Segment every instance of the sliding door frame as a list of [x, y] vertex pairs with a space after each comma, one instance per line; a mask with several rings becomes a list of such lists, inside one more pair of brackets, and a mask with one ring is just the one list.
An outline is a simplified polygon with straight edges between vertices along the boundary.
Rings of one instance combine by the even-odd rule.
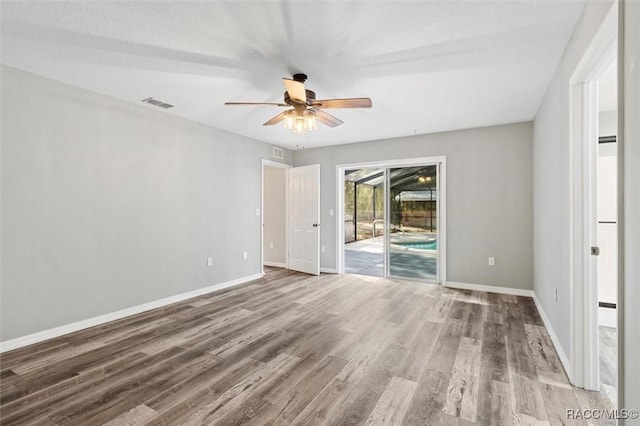
[[[338, 273], [344, 274], [344, 253], [345, 249], [344, 236], [344, 209], [345, 171], [349, 169], [366, 168], [383, 168], [386, 180], [387, 168], [421, 166], [428, 164], [436, 164], [440, 179], [438, 189], [439, 193], [438, 206], [438, 251], [437, 264], [438, 275], [437, 284], [446, 284], [446, 189], [446, 156], [439, 156], [389, 160], [342, 164], [336, 165], [336, 203], [337, 207], [336, 222], [336, 268]], [[387, 222], [388, 206], [388, 189], [385, 182], [385, 222]], [[385, 276], [388, 275], [388, 262], [385, 258]], [[387, 240], [387, 226], [385, 226], [385, 245]], [[385, 257], [387, 253], [385, 248]]]

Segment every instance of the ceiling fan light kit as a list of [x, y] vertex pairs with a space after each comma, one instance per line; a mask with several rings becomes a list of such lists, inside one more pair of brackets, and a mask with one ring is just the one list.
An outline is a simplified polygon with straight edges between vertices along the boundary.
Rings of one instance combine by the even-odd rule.
[[285, 112], [284, 123], [284, 128], [295, 132], [301, 134], [307, 133], [305, 131], [315, 130], [317, 127], [317, 121], [315, 111], [311, 110], [306, 110], [300, 115], [294, 110], [290, 110]]
[[283, 83], [286, 90], [284, 94], [284, 103], [246, 102], [226, 102], [225, 105], [271, 106], [288, 107], [292, 108], [275, 116], [263, 124], [264, 126], [274, 125], [282, 121], [284, 122], [284, 128], [302, 135], [308, 131], [317, 129], [317, 120], [330, 127], [335, 127], [343, 123], [341, 120], [321, 110], [320, 108], [371, 108], [372, 103], [370, 98], [352, 98], [317, 100], [314, 92], [305, 88], [304, 83], [308, 77], [304, 74], [294, 74], [293, 79], [283, 78]]

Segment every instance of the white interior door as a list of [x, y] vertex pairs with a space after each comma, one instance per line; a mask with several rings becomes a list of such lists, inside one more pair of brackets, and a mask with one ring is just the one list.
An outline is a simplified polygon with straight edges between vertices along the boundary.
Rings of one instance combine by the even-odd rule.
[[319, 187], [320, 183], [320, 165], [311, 165], [288, 169], [288, 195], [289, 237], [288, 264], [289, 269], [319, 276], [320, 270], [320, 241], [319, 237], [320, 197]]

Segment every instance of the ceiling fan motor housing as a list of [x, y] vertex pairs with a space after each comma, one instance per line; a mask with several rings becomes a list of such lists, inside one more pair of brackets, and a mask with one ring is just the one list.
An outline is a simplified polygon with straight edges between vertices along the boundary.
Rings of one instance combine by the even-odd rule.
[[[316, 100], [316, 96], [315, 92], [307, 89], [305, 89], [307, 101], [307, 105]], [[284, 93], [284, 102], [289, 105], [294, 105], [295, 103], [290, 97], [288, 92], [286, 90]]]

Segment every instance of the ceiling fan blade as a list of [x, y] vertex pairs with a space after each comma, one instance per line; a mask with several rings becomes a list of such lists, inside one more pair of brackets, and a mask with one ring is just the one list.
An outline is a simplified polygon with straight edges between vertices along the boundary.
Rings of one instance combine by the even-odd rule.
[[269, 120], [263, 124], [265, 126], [278, 124], [280, 122], [285, 118], [285, 115], [286, 111], [283, 111]]
[[343, 121], [323, 111], [318, 109], [313, 109], [316, 113], [316, 119], [326, 125], [333, 128], [343, 124]]
[[242, 106], [247, 106], [245, 105], [254, 106], [278, 106], [287, 107], [290, 105], [282, 103], [259, 102], [225, 102], [225, 105]]
[[289, 96], [292, 100], [301, 102], [306, 104], [306, 91], [304, 83], [287, 78], [283, 78], [283, 82], [287, 92], [288, 92]]
[[370, 98], [344, 98], [342, 99], [338, 99], [316, 100], [311, 103], [311, 105], [327, 109], [328, 108], [372, 108], [372, 102]]

